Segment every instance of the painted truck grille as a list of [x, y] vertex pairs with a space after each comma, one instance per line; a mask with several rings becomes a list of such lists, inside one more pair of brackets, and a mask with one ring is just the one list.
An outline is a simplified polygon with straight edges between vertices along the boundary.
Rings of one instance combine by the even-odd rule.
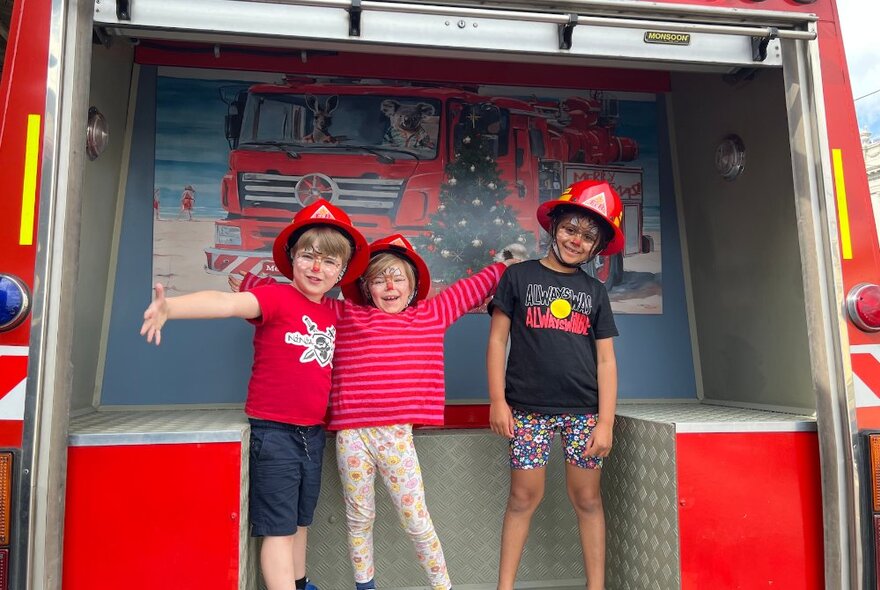
[[[267, 173], [239, 173], [238, 178], [239, 193], [242, 207], [274, 209], [284, 209], [294, 212], [299, 211], [303, 206], [302, 199], [320, 196], [343, 208], [348, 214], [388, 215], [392, 216], [402, 195], [404, 180], [363, 177], [359, 178], [333, 178], [319, 174], [311, 174], [292, 176]], [[309, 193], [309, 187], [313, 187], [315, 192]]]

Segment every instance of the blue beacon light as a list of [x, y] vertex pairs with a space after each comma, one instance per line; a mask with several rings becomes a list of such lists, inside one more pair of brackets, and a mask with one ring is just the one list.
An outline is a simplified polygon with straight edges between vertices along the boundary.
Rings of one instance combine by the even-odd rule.
[[28, 288], [19, 278], [8, 274], [0, 273], [0, 332], [10, 331], [20, 325], [26, 317], [30, 308], [30, 296]]

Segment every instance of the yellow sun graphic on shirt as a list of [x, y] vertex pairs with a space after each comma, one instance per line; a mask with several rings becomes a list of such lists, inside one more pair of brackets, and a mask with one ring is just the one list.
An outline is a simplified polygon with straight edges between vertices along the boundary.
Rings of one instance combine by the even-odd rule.
[[563, 319], [569, 316], [572, 310], [571, 304], [566, 299], [557, 299], [550, 303], [550, 311], [555, 318]]

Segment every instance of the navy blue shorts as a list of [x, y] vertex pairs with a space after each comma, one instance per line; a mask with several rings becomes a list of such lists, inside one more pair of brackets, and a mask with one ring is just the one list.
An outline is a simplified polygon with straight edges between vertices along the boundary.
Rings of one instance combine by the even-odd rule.
[[251, 537], [295, 535], [298, 526], [309, 526], [312, 522], [320, 490], [323, 455], [326, 439], [324, 428], [320, 426], [299, 426], [264, 420], [250, 419], [251, 427], [249, 461], [249, 517]]

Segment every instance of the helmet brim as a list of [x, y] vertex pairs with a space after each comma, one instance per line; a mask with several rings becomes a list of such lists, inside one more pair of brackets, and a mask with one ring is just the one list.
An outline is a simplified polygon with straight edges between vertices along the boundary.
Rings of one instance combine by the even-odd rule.
[[369, 248], [365, 238], [349, 224], [333, 219], [308, 219], [297, 222], [293, 222], [284, 228], [276, 238], [273, 247], [273, 259], [279, 273], [293, 281], [293, 270], [287, 246], [290, 239], [295, 233], [302, 233], [312, 227], [325, 226], [333, 227], [348, 237], [353, 244], [352, 249], [352, 254], [345, 272], [339, 281], [340, 285], [348, 284], [360, 276], [366, 268], [369, 262]]
[[[397, 245], [387, 243], [370, 247], [370, 258], [384, 252], [390, 252], [403, 258], [416, 269], [417, 291], [412, 303], [427, 299], [431, 289], [431, 279], [429, 270], [427, 265], [421, 257], [413, 251]], [[342, 292], [344, 297], [359, 305], [368, 305], [362, 290], [357, 282], [352, 282], [342, 286]]]
[[546, 232], [550, 233], [552, 228], [552, 212], [558, 207], [564, 205], [569, 207], [578, 208], [598, 219], [608, 229], [612, 231], [612, 238], [599, 254], [605, 256], [616, 254], [623, 250], [625, 243], [625, 237], [621, 229], [615, 225], [604, 215], [592, 208], [569, 200], [553, 200], [541, 204], [538, 208], [536, 213], [537, 219], [540, 225]]

